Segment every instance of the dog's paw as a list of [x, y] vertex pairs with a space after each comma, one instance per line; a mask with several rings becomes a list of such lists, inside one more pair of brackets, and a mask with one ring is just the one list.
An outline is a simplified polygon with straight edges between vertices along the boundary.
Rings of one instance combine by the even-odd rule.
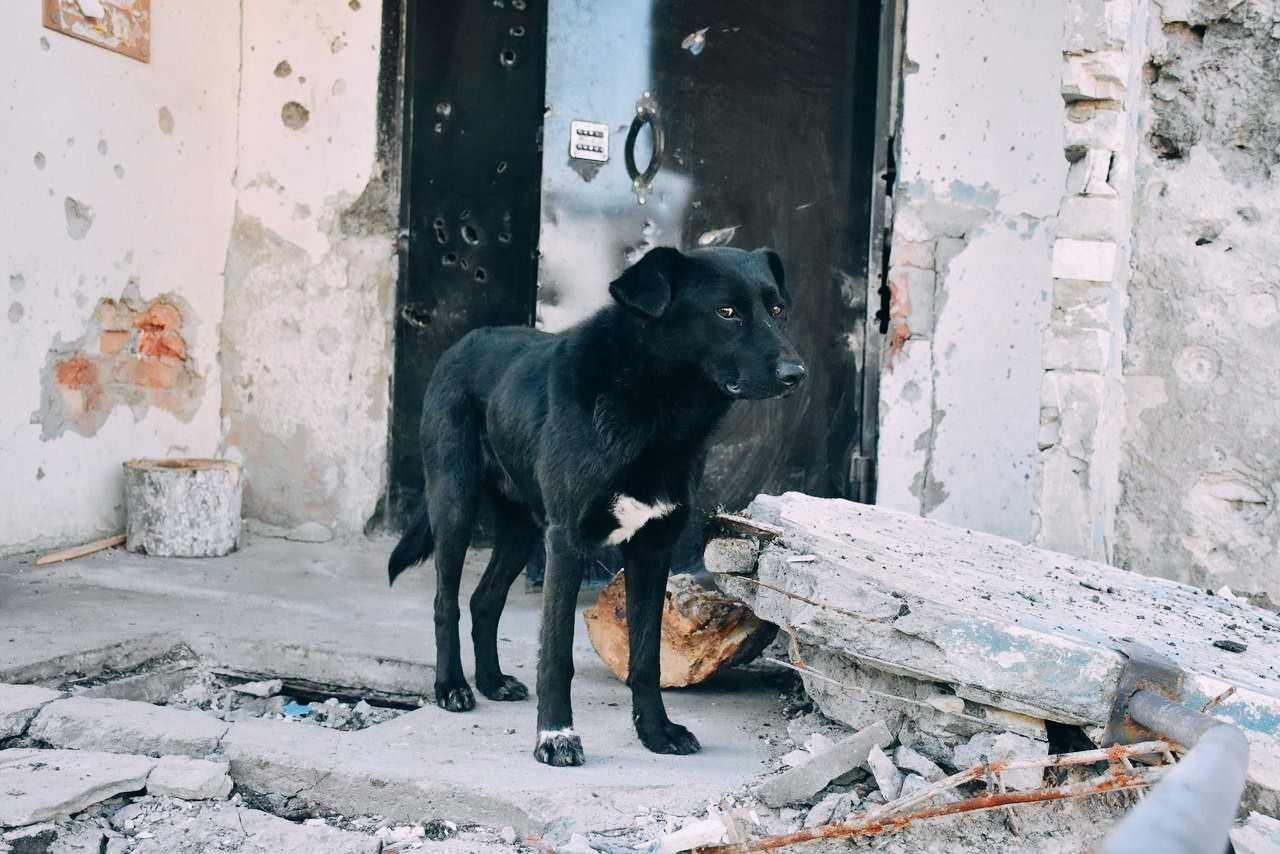
[[516, 678], [508, 675], [501, 675], [495, 684], [490, 684], [477, 678], [477, 686], [484, 696], [494, 701], [522, 701], [528, 698], [529, 692], [526, 686]]
[[540, 762], [556, 767], [581, 766], [585, 760], [581, 739], [569, 729], [550, 731], [543, 731], [539, 733], [533, 756]]
[[649, 750], [656, 753], [685, 755], [700, 752], [701, 746], [697, 738], [684, 726], [668, 721], [664, 721], [655, 726], [636, 727], [643, 745]]
[[476, 702], [471, 688], [464, 681], [457, 683], [437, 683], [435, 687], [435, 697], [437, 705], [441, 708], [453, 712], [465, 712], [474, 709]]

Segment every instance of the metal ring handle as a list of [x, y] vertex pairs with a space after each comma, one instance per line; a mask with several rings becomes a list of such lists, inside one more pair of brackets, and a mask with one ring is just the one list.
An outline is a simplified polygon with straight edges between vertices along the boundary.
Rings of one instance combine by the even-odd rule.
[[[664, 134], [657, 102], [650, 93], [645, 93], [636, 103], [636, 114], [631, 124], [624, 147], [624, 153], [626, 169], [637, 192], [643, 192], [651, 185], [662, 167], [665, 143]], [[635, 163], [635, 144], [639, 133], [646, 125], [650, 126], [652, 133], [652, 151], [649, 163], [642, 174]]]

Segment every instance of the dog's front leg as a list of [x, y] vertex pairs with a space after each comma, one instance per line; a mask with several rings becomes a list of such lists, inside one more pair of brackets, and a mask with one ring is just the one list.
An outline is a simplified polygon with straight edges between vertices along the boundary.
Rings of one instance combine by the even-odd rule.
[[626, 564], [625, 569], [627, 619], [629, 639], [629, 661], [628, 684], [632, 691], [633, 719], [638, 735], [646, 748], [656, 753], [689, 754], [701, 750], [697, 738], [686, 728], [671, 721], [667, 716], [660, 689], [660, 653], [661, 621], [671, 554], [671, 549], [648, 546], [642, 542], [625, 549]]
[[573, 675], [573, 640], [576, 617], [576, 602], [582, 574], [582, 562], [565, 528], [552, 524], [546, 531], [546, 569], [543, 587], [543, 609], [537, 677], [538, 712], [538, 732], [534, 755], [538, 761], [555, 766], [576, 766], [584, 763], [584, 755], [580, 737], [574, 733], [570, 688]]

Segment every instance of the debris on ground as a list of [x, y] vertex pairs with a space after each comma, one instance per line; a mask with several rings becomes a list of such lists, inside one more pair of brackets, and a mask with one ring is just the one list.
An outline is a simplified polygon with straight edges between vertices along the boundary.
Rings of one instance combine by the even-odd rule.
[[[774, 637], [777, 627], [763, 623], [743, 604], [713, 589], [703, 588], [689, 575], [673, 575], [668, 581], [662, 616], [660, 654], [662, 687], [684, 687], [702, 682], [723, 668], [745, 663], [755, 658]], [[624, 573], [618, 573], [601, 592], [596, 602], [584, 612], [588, 634], [598, 654], [616, 676], [625, 682], [629, 664]]]
[[812, 756], [808, 761], [791, 768], [765, 782], [759, 789], [760, 798], [766, 805], [777, 807], [804, 801], [819, 793], [837, 778], [862, 766], [871, 753], [891, 744], [893, 737], [883, 722], [879, 721]]
[[227, 722], [254, 719], [272, 719], [296, 721], [343, 731], [358, 730], [384, 723], [403, 714], [407, 709], [371, 704], [362, 699], [354, 703], [331, 697], [321, 701], [308, 701], [304, 698], [296, 699], [283, 691], [283, 685], [280, 679], [240, 683], [206, 672], [168, 700], [167, 705], [179, 709], [197, 709]]

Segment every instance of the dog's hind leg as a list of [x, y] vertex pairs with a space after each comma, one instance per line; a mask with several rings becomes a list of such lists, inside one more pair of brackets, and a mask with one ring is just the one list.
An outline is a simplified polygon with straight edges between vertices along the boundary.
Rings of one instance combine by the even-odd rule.
[[501, 672], [497, 650], [497, 630], [510, 587], [528, 561], [539, 533], [527, 510], [500, 497], [496, 502], [495, 523], [495, 542], [491, 558], [480, 582], [471, 598], [472, 632], [476, 662], [476, 685], [482, 694], [492, 700], [523, 700], [528, 698], [528, 688], [518, 680]]
[[573, 547], [569, 535], [562, 527], [553, 525], [546, 530], [547, 566], [543, 589], [543, 609], [537, 677], [538, 712], [538, 731], [534, 754], [538, 761], [555, 766], [574, 766], [583, 764], [584, 756], [580, 737], [574, 733], [570, 688], [574, 672], [573, 647], [577, 596], [584, 566], [579, 551]]
[[475, 699], [463, 673], [459, 635], [459, 584], [479, 505], [482, 478], [480, 439], [475, 418], [466, 401], [448, 398], [433, 400], [429, 393], [423, 423], [424, 466], [427, 484], [426, 493], [435, 548], [434, 555], [437, 577], [434, 611], [436, 650], [435, 699], [440, 708], [460, 712], [474, 709]]

